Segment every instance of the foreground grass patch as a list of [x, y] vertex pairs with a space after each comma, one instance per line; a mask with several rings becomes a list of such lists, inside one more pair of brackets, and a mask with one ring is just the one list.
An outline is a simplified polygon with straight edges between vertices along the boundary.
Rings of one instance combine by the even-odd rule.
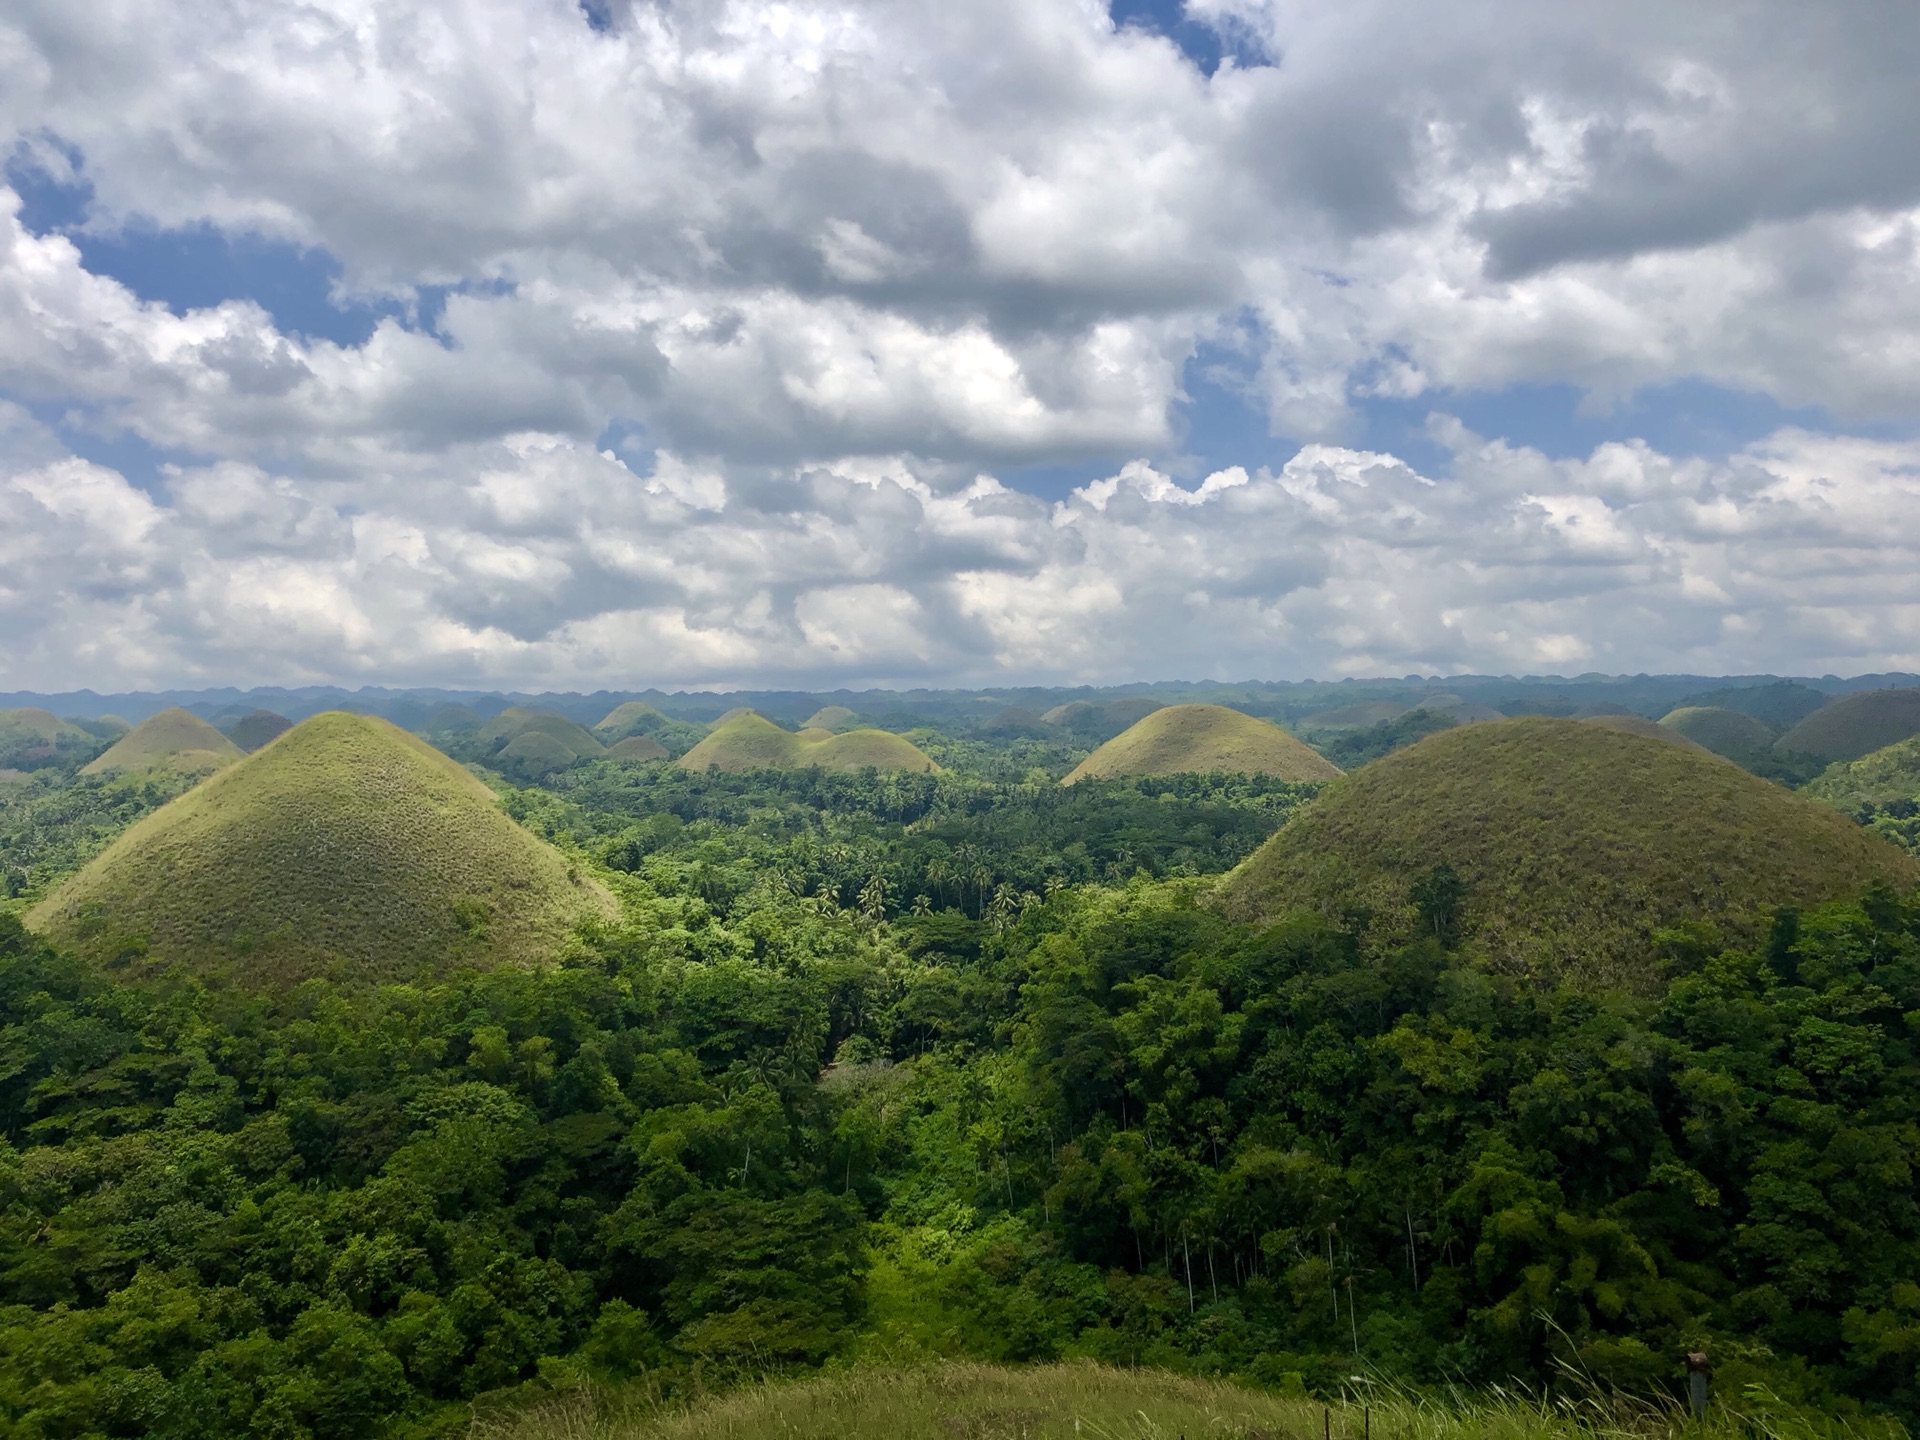
[[794, 1440], [1171, 1440], [1364, 1440], [1595, 1440], [1599, 1437], [1686, 1435], [1691, 1440], [1892, 1435], [1898, 1428], [1716, 1409], [1696, 1424], [1674, 1409], [1636, 1402], [1541, 1403], [1533, 1398], [1499, 1395], [1457, 1398], [1441, 1405], [1388, 1393], [1372, 1404], [1335, 1403], [1263, 1393], [1227, 1383], [1150, 1370], [1121, 1370], [1084, 1362], [1019, 1369], [972, 1363], [942, 1364], [900, 1371], [856, 1370], [795, 1382], [772, 1382], [678, 1406], [662, 1406], [641, 1396], [577, 1393], [553, 1397], [531, 1409], [475, 1421], [471, 1440], [739, 1440], [762, 1436]]

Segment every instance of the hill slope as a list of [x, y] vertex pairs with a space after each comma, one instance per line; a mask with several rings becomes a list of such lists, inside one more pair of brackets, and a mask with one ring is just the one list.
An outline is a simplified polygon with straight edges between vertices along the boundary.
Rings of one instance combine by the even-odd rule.
[[1444, 731], [1335, 782], [1222, 882], [1215, 899], [1224, 912], [1246, 919], [1275, 919], [1298, 907], [1338, 915], [1366, 906], [1383, 937], [1413, 934], [1424, 924], [1410, 899], [1410, 888], [1445, 863], [1466, 883], [1457, 921], [1466, 944], [1500, 969], [1595, 984], [1647, 985], [1655, 973], [1651, 931], [1695, 914], [1709, 914], [1733, 939], [1756, 934], [1762, 904], [1818, 902], [1880, 879], [1904, 888], [1920, 882], [1920, 863], [1824, 806], [1792, 794], [1704, 751], [1568, 720], [1529, 718]]
[[1758, 717], [1728, 708], [1712, 706], [1688, 706], [1675, 709], [1663, 717], [1659, 723], [1674, 730], [1715, 753], [1725, 756], [1749, 755], [1763, 751], [1772, 745], [1776, 732]]
[[627, 701], [615, 707], [592, 727], [593, 732], [605, 743], [610, 743], [644, 729], [648, 724], [664, 721], [668, 718], [653, 705], [642, 701]]
[[1920, 733], [1920, 687], [1861, 691], [1839, 697], [1783, 733], [1775, 744], [1778, 751], [1811, 755], [1828, 761], [1851, 761]]
[[607, 748], [606, 758], [623, 761], [642, 762], [668, 758], [669, 752], [666, 747], [648, 735], [634, 734], [619, 740]]
[[1338, 768], [1289, 734], [1270, 723], [1219, 705], [1189, 704], [1159, 708], [1099, 748], [1061, 781], [1066, 785], [1087, 778], [1222, 772], [1261, 774], [1297, 781], [1333, 778], [1341, 773]]
[[1637, 714], [1619, 715], [1608, 714], [1583, 718], [1576, 723], [1701, 750], [1706, 748], [1679, 731]]
[[252, 753], [291, 728], [291, 721], [275, 712], [257, 709], [243, 716], [224, 731], [241, 751]]
[[59, 718], [43, 708], [0, 709], [0, 768], [29, 768], [85, 754], [101, 742], [79, 726]]
[[88, 956], [109, 959], [143, 936], [151, 959], [275, 980], [331, 971], [384, 980], [416, 974], [449, 960], [486, 964], [530, 961], [552, 952], [578, 917], [613, 913], [611, 897], [590, 881], [571, 879], [565, 857], [508, 819], [485, 787], [454, 762], [382, 720], [334, 712], [315, 717], [136, 824], [30, 913], [29, 925]]
[[795, 735], [749, 709], [732, 712], [677, 763], [696, 772], [712, 766], [731, 772], [765, 768], [786, 769], [820, 768], [841, 771], [873, 767], [881, 770], [924, 772], [937, 768], [929, 757], [901, 736], [880, 730], [859, 729], [833, 734], [818, 729]]
[[828, 705], [817, 710], [803, 724], [803, 728], [819, 728], [831, 731], [858, 719], [857, 713], [850, 708], [842, 705]]
[[101, 774], [148, 769], [161, 766], [190, 771], [211, 770], [242, 758], [241, 750], [211, 725], [183, 709], [173, 707], [148, 718], [81, 770], [83, 774]]
[[1892, 803], [1920, 800], [1920, 735], [1873, 752], [1852, 762], [1837, 763], [1803, 788], [1803, 793], [1850, 811], [1867, 802], [1880, 807]]
[[1722, 688], [1683, 698], [1677, 708], [1725, 708], [1757, 718], [1777, 732], [1796, 724], [1829, 703], [1832, 697], [1821, 691], [1792, 681], [1777, 681], [1765, 685]]

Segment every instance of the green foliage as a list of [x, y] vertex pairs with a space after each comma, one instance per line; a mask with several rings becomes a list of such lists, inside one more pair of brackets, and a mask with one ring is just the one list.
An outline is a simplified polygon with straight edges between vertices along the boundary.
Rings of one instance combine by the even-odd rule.
[[1342, 770], [1351, 770], [1389, 754], [1429, 735], [1453, 727], [1456, 721], [1446, 713], [1422, 708], [1405, 712], [1393, 718], [1360, 728], [1316, 732], [1311, 737], [1314, 748]]
[[1273, 723], [1222, 706], [1190, 704], [1158, 708], [1121, 734], [1103, 744], [1062, 781], [1070, 785], [1086, 779], [1221, 773], [1257, 774], [1295, 782], [1330, 779], [1339, 773], [1337, 767]]
[[[1669, 914], [1632, 870], [1634, 903], [1664, 926], [1604, 951], [1641, 979], [1640, 993], [1566, 989], [1488, 972], [1482, 905], [1524, 892], [1546, 915], [1562, 900], [1538, 863], [1659, 866], [1697, 855], [1732, 869], [1708, 820], [1729, 816], [1817, 856], [1849, 822], [1697, 751], [1546, 721], [1455, 729], [1334, 783], [1308, 815], [1339, 813], [1377, 775], [1375, 799], [1407, 837], [1399, 917], [1363, 905], [1239, 921], [1203, 903], [1214, 875], [1246, 855], [1319, 788], [1244, 774], [1084, 781], [1020, 773], [760, 771], [740, 775], [594, 759], [505, 794], [516, 831], [469, 775], [376, 722], [331, 717], [310, 757], [330, 794], [373, 761], [398, 790], [379, 790], [409, 855], [464, 841], [468, 799], [522, 840], [543, 836], [622, 873], [623, 921], [529, 947], [527, 968], [460, 969], [497, 943], [511, 918], [468, 891], [447, 897], [442, 963], [381, 984], [379, 968], [273, 989], [212, 982], [179, 968], [142, 982], [45, 946], [0, 914], [0, 1435], [425, 1436], [461, 1433], [468, 1405], [507, 1419], [476, 1434], [596, 1433], [582, 1410], [613, 1386], [651, 1406], [637, 1434], [1290, 1433], [1357, 1373], [1420, 1384], [1502, 1385], [1517, 1377], [1556, 1403], [1461, 1417], [1379, 1401], [1383, 1433], [1577, 1429], [1570, 1377], [1671, 1397], [1680, 1353], [1714, 1355], [1717, 1393], [1770, 1415], [1808, 1407], [1876, 1432], [1875, 1414], [1920, 1417], [1920, 901], [1873, 887], [1817, 908], [1769, 861], [1739, 914], [1774, 910], [1771, 925], [1744, 931], [1698, 891]], [[36, 781], [0, 839], [39, 835], [35, 874], [47, 876], [158, 799], [131, 780]], [[238, 784], [250, 769], [302, 751], [300, 731], [189, 794], [194, 814], [314, 816], [288, 782], [256, 805]], [[817, 1389], [656, 1408], [758, 1376], [830, 1365]], [[1046, 1367], [1017, 1373], [961, 1364], [879, 1377], [844, 1363], [968, 1357]], [[1662, 829], [1614, 792], [1649, 788], [1690, 819]], [[425, 765], [449, 806], [433, 822], [407, 809]], [[265, 829], [220, 861], [287, 867]], [[1459, 745], [1457, 783], [1421, 769], [1423, 750]], [[995, 764], [1054, 753], [1052, 741], [1007, 739]], [[1488, 758], [1500, 732], [1530, 740], [1534, 761]], [[1283, 1393], [1261, 1395], [1158, 1372], [1229, 1377]], [[1560, 812], [1544, 776], [1567, 781], [1579, 803]]]
[[152, 770], [128, 775], [82, 776], [70, 780], [48, 771], [39, 772], [29, 782], [0, 787], [0, 909], [9, 903], [21, 908], [41, 898], [56, 881], [76, 869], [134, 822], [196, 784], [199, 777], [179, 771]]
[[1920, 736], [1885, 747], [1855, 761], [1835, 763], [1805, 788], [1805, 793], [1836, 807], [1891, 840], [1920, 855]]
[[89, 758], [102, 747], [92, 727], [74, 721], [62, 720], [42, 708], [0, 709], [0, 770], [31, 771], [67, 765], [77, 760]]
[[1152, 876], [1215, 874], [1245, 857], [1318, 788], [1260, 777], [1188, 775], [1055, 786], [1042, 776], [1030, 783], [998, 783], [956, 774], [837, 774], [817, 770], [695, 774], [676, 768], [599, 765], [556, 777], [546, 789], [510, 796], [508, 811], [539, 834], [581, 846], [616, 870], [642, 876], [660, 892], [694, 894], [719, 911], [762, 903], [768, 890], [856, 909], [877, 880], [883, 914], [899, 919], [921, 908], [986, 922], [995, 903], [1010, 895], [1016, 906], [1059, 885], [1128, 879], [1141, 870]]
[[1373, 943], [1394, 944], [1416, 932], [1417, 920], [1407, 887], [1438, 864], [1449, 864], [1467, 885], [1460, 920], [1465, 947], [1505, 973], [1656, 990], [1663, 976], [1652, 963], [1651, 933], [1689, 919], [1708, 919], [1730, 939], [1751, 939], [1765, 906], [1811, 905], [1879, 880], [1907, 887], [1920, 878], [1914, 858], [1821, 807], [1688, 744], [1650, 740], [1583, 721], [1530, 718], [1465, 726], [1441, 732], [1337, 781], [1221, 885], [1220, 902], [1238, 917], [1275, 919], [1302, 907], [1344, 924], [1371, 923]]

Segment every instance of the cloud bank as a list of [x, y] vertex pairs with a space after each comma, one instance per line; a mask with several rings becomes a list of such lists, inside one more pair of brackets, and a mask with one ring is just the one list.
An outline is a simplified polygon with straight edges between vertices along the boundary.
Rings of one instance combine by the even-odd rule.
[[[641, 0], [586, 11], [560, 0], [71, 5], [23, 0], [0, 19], [0, 134], [19, 174], [92, 186], [83, 231], [256, 233], [337, 260], [341, 301], [379, 300], [391, 313], [356, 343], [289, 332], [255, 299], [176, 311], [88, 268], [75, 237], [30, 225], [12, 188], [0, 204], [0, 686], [307, 680], [588, 685], [1063, 680], [1490, 670], [1854, 670], [1920, 666], [1914, 553], [1920, 390], [1920, 18], [1905, 4], [1302, 4], [1212, 0], [1189, 7], [1264, 60], [1203, 73], [1167, 39], [1123, 28], [1083, 0], [934, 4]], [[1597, 406], [1686, 379], [1831, 416], [1713, 457], [1667, 457], [1627, 438], [1572, 460], [1465, 433], [1446, 397], [1537, 382], [1579, 386]], [[1178, 462], [1180, 401], [1203, 354], [1299, 453], [1201, 476]], [[1355, 444], [1372, 397], [1432, 404], [1433, 474]], [[1108, 474], [1056, 504], [994, 477], [1109, 457]], [[172, 459], [156, 478], [100, 462], [102, 448], [137, 443]]]

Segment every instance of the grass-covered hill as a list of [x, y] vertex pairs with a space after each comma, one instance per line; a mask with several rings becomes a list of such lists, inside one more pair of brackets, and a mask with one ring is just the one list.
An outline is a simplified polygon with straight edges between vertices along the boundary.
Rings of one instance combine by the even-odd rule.
[[1920, 687], [1911, 688], [1866, 690], [1840, 696], [1789, 729], [1775, 742], [1775, 748], [1784, 753], [1809, 755], [1828, 761], [1851, 761], [1920, 733]]
[[291, 728], [293, 722], [278, 713], [265, 710], [256, 710], [246, 714], [225, 728], [224, 732], [237, 747], [247, 753], [252, 753]]
[[1678, 730], [1640, 715], [1617, 715], [1610, 714], [1583, 718], [1577, 723], [1663, 742], [1706, 749]]
[[1341, 773], [1336, 766], [1300, 741], [1268, 722], [1222, 706], [1196, 704], [1161, 707], [1100, 747], [1063, 779], [1063, 785], [1086, 779], [1220, 772], [1270, 776], [1292, 781], [1329, 779]]
[[1787, 729], [1820, 709], [1833, 698], [1827, 693], [1797, 682], [1782, 680], [1760, 685], [1717, 688], [1683, 697], [1675, 708], [1725, 708], [1757, 718], [1777, 732]]
[[635, 734], [626, 736], [607, 747], [606, 758], [614, 760], [633, 762], [653, 761], [668, 758], [670, 752], [663, 744], [648, 735]]
[[512, 708], [502, 712], [476, 732], [476, 741], [503, 749], [517, 740], [534, 735], [543, 736], [564, 747], [575, 757], [592, 757], [602, 752], [605, 746], [594, 734], [570, 719], [553, 712], [533, 712]]
[[419, 733], [428, 735], [461, 733], [477, 731], [484, 722], [480, 714], [467, 706], [458, 704], [446, 704], [435, 707], [418, 727]]
[[488, 789], [450, 759], [384, 721], [334, 711], [313, 718], [137, 823], [28, 914], [29, 926], [95, 960], [131, 955], [269, 981], [323, 972], [386, 979], [421, 973], [449, 960], [492, 965], [536, 960], [556, 950], [576, 919], [613, 913], [611, 897], [597, 884], [576, 874], [563, 855], [507, 818]]
[[831, 731], [837, 730], [857, 721], [858, 717], [855, 711], [843, 705], [828, 705], [817, 710], [803, 724], [802, 729], [825, 729]]
[[0, 769], [29, 770], [79, 757], [98, 747], [100, 740], [79, 725], [59, 718], [45, 709], [29, 707], [0, 710]]
[[644, 732], [649, 725], [668, 719], [657, 707], [642, 701], [628, 701], [615, 706], [592, 727], [594, 733], [606, 744], [633, 734]]
[[[591, 1434], [611, 1440], [726, 1440], [777, 1436], [787, 1440], [1097, 1440], [1101, 1437], [1151, 1440], [1184, 1436], [1238, 1439], [1321, 1434], [1323, 1405], [1303, 1394], [1291, 1397], [1211, 1378], [1080, 1361], [1024, 1367], [956, 1362], [907, 1368], [859, 1367], [804, 1380], [757, 1385], [672, 1407], [649, 1406], [602, 1429], [579, 1394], [556, 1398], [475, 1428], [472, 1440], [559, 1440]], [[1475, 1405], [1455, 1414], [1436, 1410], [1418, 1415], [1421, 1440], [1461, 1440], [1487, 1421], [1518, 1421], [1505, 1440], [1586, 1440], [1579, 1427], [1491, 1413]], [[1356, 1404], [1329, 1410], [1328, 1430], [1347, 1440], [1359, 1440], [1356, 1427], [1396, 1434], [1415, 1417], [1409, 1404], [1366, 1416]]]
[[804, 769], [816, 767], [831, 771], [849, 771], [872, 767], [883, 771], [930, 772], [936, 768], [933, 761], [908, 739], [883, 730], [857, 729], [836, 734], [817, 728], [797, 733], [787, 731], [753, 711], [740, 711], [723, 718], [702, 741], [682, 756], [678, 763], [689, 770], [702, 771], [714, 766], [727, 773], [760, 769]]
[[607, 748], [595, 734], [562, 715], [509, 706], [468, 736], [449, 734], [445, 749], [456, 758], [479, 762], [519, 780], [533, 781], [603, 755]]
[[191, 772], [211, 771], [241, 758], [242, 750], [207, 722], [185, 710], [174, 707], [147, 718], [84, 768], [83, 774], [104, 774], [144, 770], [161, 767]]
[[1702, 750], [1569, 720], [1529, 718], [1447, 730], [1335, 782], [1221, 884], [1216, 901], [1232, 917], [1276, 919], [1297, 908], [1340, 917], [1366, 911], [1379, 938], [1453, 930], [1502, 970], [1587, 983], [1646, 986], [1656, 979], [1654, 930], [1703, 917], [1737, 940], [1757, 933], [1762, 905], [1813, 904], [1882, 880], [1904, 889], [1920, 882], [1920, 861], [1815, 801], [1792, 794]]
[[[1416, 707], [1408, 703], [1396, 700], [1377, 700], [1349, 705], [1305, 715], [1298, 722], [1303, 729], [1344, 729], [1369, 727], [1395, 719]], [[1435, 709], [1444, 708], [1447, 703], [1460, 701], [1458, 696], [1438, 696], [1429, 701], [1423, 701], [1421, 708]]]
[[615, 758], [660, 758], [651, 754], [655, 745], [667, 756], [683, 754], [704, 738], [709, 729], [707, 725], [672, 718], [647, 702], [629, 701], [617, 706], [593, 726], [593, 733], [605, 746], [616, 747], [627, 738], [641, 742], [621, 753]]
[[1771, 746], [1776, 736], [1774, 729], [1756, 716], [1722, 706], [1687, 706], [1678, 708], [1663, 716], [1659, 723], [1674, 730], [1707, 749], [1723, 756], [1740, 757], [1763, 752]]
[[1078, 700], [1052, 707], [1039, 716], [1040, 722], [1045, 729], [1069, 736], [1083, 743], [1097, 745], [1115, 737], [1163, 706], [1164, 702], [1143, 696], [1123, 696], [1103, 702]]

